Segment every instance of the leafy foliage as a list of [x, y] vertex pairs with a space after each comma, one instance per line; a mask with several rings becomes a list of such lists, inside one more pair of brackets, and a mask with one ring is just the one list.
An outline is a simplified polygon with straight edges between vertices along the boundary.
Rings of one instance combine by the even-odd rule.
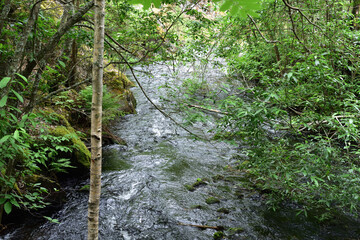
[[[123, 113], [119, 110], [121, 106], [119, 102], [120, 96], [118, 96], [108, 91], [106, 85], [104, 85], [103, 90], [103, 120], [104, 124], [110, 123], [108, 122], [112, 120], [113, 120], [117, 117], [123, 115]], [[79, 95], [87, 112], [91, 112], [92, 87], [93, 86], [89, 86], [84, 89], [80, 91]]]
[[268, 1], [260, 0], [255, 1], [249, 0], [216, 0], [213, 2], [220, 3], [221, 3], [220, 11], [229, 11], [229, 13], [233, 16], [245, 17], [249, 14], [254, 16], [258, 16], [257, 11], [263, 8], [261, 4], [264, 2], [268, 2], [269, 0]]

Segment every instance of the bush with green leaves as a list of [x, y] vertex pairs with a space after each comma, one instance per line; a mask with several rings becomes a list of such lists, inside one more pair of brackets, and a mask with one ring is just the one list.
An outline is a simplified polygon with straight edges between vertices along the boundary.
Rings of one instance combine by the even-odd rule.
[[[103, 123], [106, 124], [115, 119], [119, 116], [122, 116], [124, 113], [120, 110], [121, 106], [120, 101], [120, 96], [118, 96], [112, 93], [107, 89], [106, 85], [104, 85], [103, 88]], [[79, 92], [80, 100], [84, 101], [83, 102], [83, 105], [85, 108], [87, 112], [91, 112], [92, 92], [92, 86], [89, 86]]]
[[[360, 80], [359, 31], [355, 31], [351, 22], [351, 4], [347, 1], [340, 1], [330, 4], [322, 1], [299, 1], [286, 5], [284, 1], [268, 1], [258, 15], [242, 19], [231, 17], [219, 23], [228, 26], [214, 53], [227, 60], [230, 76], [237, 78], [228, 83], [233, 90], [225, 100], [212, 101], [211, 94], [205, 93], [201, 102], [193, 95], [202, 88], [195, 83], [203, 79], [187, 81], [179, 89], [171, 88], [173, 97], [189, 96], [185, 99], [187, 105], [196, 104], [201, 107], [219, 109], [224, 116], [218, 121], [216, 139], [222, 139], [245, 146], [241, 150], [248, 158], [239, 159], [239, 168], [247, 174], [249, 182], [248, 187], [256, 189], [266, 194], [269, 206], [277, 208], [280, 202], [292, 202], [301, 213], [314, 215], [322, 221], [337, 213], [351, 213], [356, 215], [360, 206], [359, 192], [360, 168], [359, 126], [360, 120], [359, 84]], [[182, 111], [193, 117], [193, 111]], [[291, 8], [292, 4], [299, 9]], [[240, 88], [238, 82], [243, 83]], [[175, 93], [179, 91], [185, 94]]]
[[[300, 23], [291, 21], [299, 17], [299, 12], [287, 15], [282, 4], [272, 3], [256, 20], [257, 25], [265, 29], [267, 36], [277, 40], [277, 43], [270, 43], [255, 34], [248, 35], [241, 48], [242, 53], [229, 51], [227, 56], [230, 69], [237, 76], [241, 76], [245, 87], [238, 89], [238, 96], [230, 96], [221, 104], [221, 110], [228, 113], [218, 124], [219, 136], [236, 139], [248, 146], [242, 150], [249, 158], [240, 160], [239, 168], [245, 171], [249, 177], [250, 187], [266, 191], [268, 202], [275, 209], [279, 202], [292, 201], [302, 213], [314, 215], [322, 220], [328, 218], [338, 212], [357, 214], [360, 206], [359, 192], [360, 168], [359, 159], [360, 155], [359, 140], [360, 108], [359, 99], [360, 66], [359, 56], [354, 49], [359, 33], [352, 30], [347, 21], [338, 20], [347, 15], [345, 5], [335, 5], [343, 11], [334, 12], [333, 18], [323, 18], [315, 9], [306, 14], [317, 22], [302, 22], [306, 28], [300, 28]], [[293, 31], [287, 32], [278, 30], [289, 26], [295, 28], [296, 36]], [[317, 1], [316, 6], [323, 6], [326, 1]], [[317, 34], [311, 34], [310, 29], [316, 29]], [[302, 8], [310, 7], [302, 2]], [[231, 133], [226, 135], [223, 131]]]
[[[9, 214], [14, 207], [26, 209], [37, 209], [42, 208], [48, 205], [44, 199], [50, 194], [48, 189], [43, 186], [38, 182], [29, 181], [29, 177], [47, 172], [47, 174], [52, 174], [60, 172], [66, 172], [67, 169], [73, 168], [70, 163], [70, 159], [60, 157], [61, 153], [71, 152], [73, 149], [64, 143], [69, 141], [70, 136], [63, 136], [59, 137], [49, 134], [48, 126], [52, 124], [54, 120], [59, 121], [55, 115], [40, 112], [23, 114], [19, 109], [10, 105], [6, 100], [0, 109], [0, 165], [1, 169], [0, 176], [0, 207], [4, 209], [5, 213]], [[23, 99], [21, 95], [12, 90], [13, 95], [9, 95], [9, 99], [15, 98], [22, 102]], [[1, 83], [0, 88], [5, 87]], [[2, 219], [1, 210], [0, 219]], [[3, 83], [4, 79], [0, 82]]]

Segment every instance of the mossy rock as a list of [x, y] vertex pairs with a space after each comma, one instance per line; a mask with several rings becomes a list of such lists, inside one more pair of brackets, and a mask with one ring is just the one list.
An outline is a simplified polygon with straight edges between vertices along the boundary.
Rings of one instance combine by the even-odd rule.
[[[38, 184], [40, 183], [42, 187], [47, 189], [47, 193], [42, 193], [43, 197], [45, 198], [46, 202], [49, 201], [55, 203], [61, 203], [65, 201], [66, 200], [66, 196], [65, 192], [61, 190], [61, 187], [57, 179], [52, 177], [47, 176], [40, 174], [31, 174], [33, 175], [28, 175], [24, 177], [24, 182], [29, 183]], [[28, 191], [32, 192], [31, 187], [29, 188], [28, 184], [21, 184], [19, 185], [17, 183], [15, 187], [19, 194], [22, 194]], [[18, 186], [19, 186], [23, 186], [19, 188]]]
[[114, 69], [113, 70], [105, 72], [104, 75], [104, 82], [108, 88], [110, 92], [116, 95], [121, 96], [120, 99], [120, 103], [122, 107], [118, 110], [128, 114], [132, 114], [136, 113], [135, 109], [136, 105], [136, 101], [134, 97], [132, 92], [130, 90], [131, 87], [135, 87], [135, 84], [126, 77], [126, 75]]
[[126, 90], [123, 90], [122, 96], [120, 99], [120, 103], [122, 107], [119, 110], [123, 112], [128, 114], [132, 114], [136, 113], [136, 109], [135, 111], [136, 105], [136, 100], [133, 94], [129, 89], [124, 89]]
[[71, 160], [72, 160], [73, 164], [79, 167], [83, 167], [88, 169], [90, 166], [91, 154], [90, 152], [85, 145], [78, 136], [75, 131], [72, 127], [58, 126], [51, 130], [50, 129], [50, 134], [59, 137], [63, 136], [67, 137], [70, 141], [73, 149], [73, 152]]
[[115, 93], [121, 94], [125, 92], [123, 91], [132, 87], [135, 87], [135, 84], [126, 77], [126, 75], [119, 71], [113, 70], [114, 71], [109, 71], [104, 73], [104, 83]]
[[220, 200], [218, 198], [212, 197], [207, 198], [205, 201], [207, 204], [211, 204], [220, 203]]
[[224, 178], [224, 176], [222, 175], [217, 175], [212, 177], [213, 181], [216, 181], [214, 182], [221, 180], [225, 179]]
[[218, 231], [214, 233], [213, 238], [215, 240], [219, 240], [224, 238], [225, 236], [225, 235], [222, 231]]
[[227, 214], [231, 213], [230, 212], [230, 210], [226, 208], [221, 208], [217, 209], [217, 212]]
[[185, 184], [184, 186], [188, 191], [192, 192], [196, 190], [193, 186], [194, 185]]
[[208, 208], [202, 205], [193, 205], [189, 207], [192, 209], [198, 209], [203, 210]]
[[71, 125], [67, 119], [67, 116], [65, 116], [69, 114], [65, 111], [65, 113], [61, 114], [57, 113], [53, 108], [45, 107], [40, 110], [34, 110], [35, 113], [38, 113], [44, 116], [45, 118], [46, 119], [52, 123], [50, 124], [58, 125], [62, 125], [67, 127], [71, 127]]
[[187, 190], [192, 192], [196, 190], [198, 188], [202, 186], [204, 186], [208, 184], [206, 181], [208, 180], [206, 179], [204, 179], [198, 178], [196, 182], [190, 185], [191, 184], [188, 184], [184, 185]]

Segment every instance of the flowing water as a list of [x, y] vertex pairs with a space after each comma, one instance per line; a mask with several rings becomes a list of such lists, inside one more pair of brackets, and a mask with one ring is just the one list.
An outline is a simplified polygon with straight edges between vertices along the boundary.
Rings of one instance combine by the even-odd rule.
[[[194, 140], [188, 133], [176, 126], [168, 119], [161, 115], [143, 96], [138, 87], [133, 90], [137, 100], [137, 114], [124, 116], [113, 127], [114, 132], [126, 140], [128, 146], [112, 145], [104, 148], [101, 203], [100, 204], [100, 239], [157, 239], [181, 240], [212, 239], [216, 230], [209, 228], [200, 228], [188, 225], [224, 226], [227, 239], [358, 239], [360, 235], [356, 223], [344, 221], [340, 224], [317, 225], [301, 217], [296, 217], [295, 213], [288, 208], [276, 213], [266, 210], [261, 195], [244, 190], [231, 181], [213, 179], [219, 173], [231, 178], [223, 167], [236, 161], [237, 147], [223, 142]], [[52, 217], [59, 220], [60, 224], [51, 223], [27, 224], [4, 236], [0, 239], [70, 239], [86, 239], [87, 229], [87, 209], [88, 193], [75, 190], [89, 182], [85, 180], [68, 193], [68, 202]], [[139, 77], [146, 91], [155, 102], [159, 103], [159, 86], [170, 79], [164, 74], [167, 70], [162, 66], [151, 66], [153, 78], [144, 74]], [[208, 184], [199, 187], [193, 192], [188, 191], [183, 185], [194, 183], [198, 178], [205, 179]], [[204, 201], [210, 196], [218, 198], [221, 202], [209, 205]], [[221, 74], [214, 71], [211, 77], [216, 79]], [[198, 127], [205, 128], [206, 124]], [[227, 209], [221, 212], [220, 208]]]

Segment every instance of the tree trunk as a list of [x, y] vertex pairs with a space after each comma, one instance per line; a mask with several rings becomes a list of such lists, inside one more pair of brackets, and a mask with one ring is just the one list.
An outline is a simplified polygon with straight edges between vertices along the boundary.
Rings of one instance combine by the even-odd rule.
[[360, 28], [360, 24], [357, 22], [359, 22], [360, 12], [360, 0], [354, 0], [353, 5], [352, 11], [353, 17], [353, 22], [354, 20], [353, 26], [354, 24], [354, 30], [359, 30]]
[[0, 35], [1, 37], [2, 30], [5, 24], [6, 20], [7, 17], [10, 11], [11, 5], [11, 1], [9, 0], [5, 0], [4, 5], [1, 12], [0, 17]]
[[[71, 58], [70, 71], [67, 85], [70, 86], [76, 83], [76, 78], [77, 66], [78, 62], [77, 64], [78, 47], [76, 39], [73, 39], [71, 45], [71, 53], [70, 60]], [[73, 0], [73, 4], [75, 9], [78, 10], [79, 8], [79, 0]]]
[[105, 0], [95, 0], [95, 24], [94, 43], [93, 66], [93, 77], [92, 81], [93, 91], [92, 103], [91, 122], [91, 156], [90, 179], [90, 187], [88, 213], [88, 240], [98, 240], [99, 210], [101, 187], [101, 175], [102, 153], [102, 108], [103, 68], [104, 46], [104, 33], [105, 11]]
[[13, 57], [10, 62], [5, 71], [5, 75], [9, 77], [11, 77], [11, 79], [3, 90], [0, 95], [0, 99], [1, 99], [10, 92], [11, 82], [13, 81], [15, 74], [19, 69], [20, 68], [24, 52], [25, 47], [29, 36], [32, 30], [40, 10], [40, 8], [41, 2], [36, 2], [33, 6], [30, 12], [28, 21], [20, 38], [16, 45]]

